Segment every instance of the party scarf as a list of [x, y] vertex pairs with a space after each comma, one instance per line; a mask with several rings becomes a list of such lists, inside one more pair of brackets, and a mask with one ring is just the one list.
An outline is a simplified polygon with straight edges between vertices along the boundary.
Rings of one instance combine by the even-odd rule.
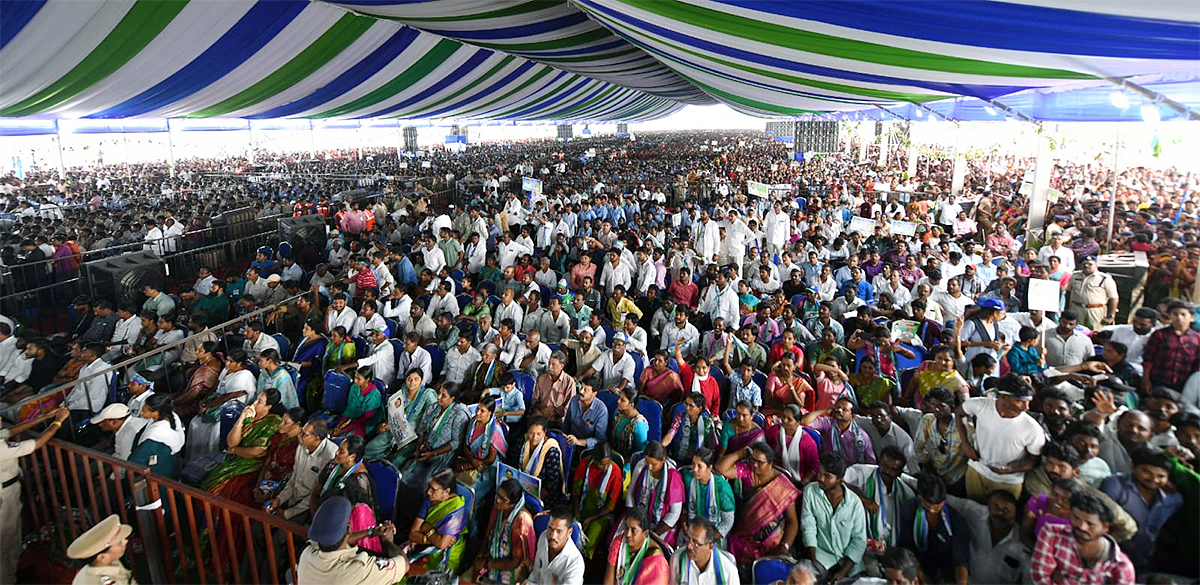
[[[715, 581], [717, 585], [729, 585], [727, 576], [723, 572], [720, 554], [720, 550], [714, 546], [712, 552], [712, 556], [709, 562], [714, 565], [715, 574]], [[691, 569], [694, 564], [689, 555], [685, 555], [682, 561], [685, 569], [684, 578], [679, 582], [682, 584], [691, 583]], [[697, 580], [700, 578], [698, 574]]]
[[800, 452], [800, 446], [803, 439], [802, 435], [805, 431], [798, 426], [790, 442], [787, 438], [783, 424], [779, 425], [780, 443], [783, 452], [782, 455], [784, 469], [789, 471], [796, 470], [799, 474]]
[[[878, 513], [870, 514], [871, 520], [869, 528], [877, 540], [888, 531], [887, 542], [889, 546], [895, 546], [897, 535], [895, 530], [889, 532], [889, 526], [887, 520], [887, 507], [889, 498], [879, 470], [877, 468], [867, 480], [864, 491], [866, 497], [878, 503]], [[901, 489], [901, 486], [896, 486], [896, 489]], [[896, 482], [901, 481], [897, 478]]]
[[[843, 433], [835, 420], [831, 425], [832, 445], [833, 451], [846, 460], [846, 456], [842, 452], [843, 447], [841, 437]], [[847, 431], [851, 433], [855, 438], [855, 450], [858, 457], [854, 460], [857, 462], [865, 450], [865, 444], [859, 437], [861, 431], [856, 421], [852, 420]], [[849, 460], [846, 464], [850, 464]]]
[[[613, 464], [610, 464], [605, 470], [598, 492], [601, 508], [603, 504], [607, 493], [607, 488], [612, 474]], [[590, 490], [590, 480], [593, 467], [589, 464], [586, 469], [582, 484], [582, 491], [581, 504], [586, 503]]]
[[[669, 473], [674, 467], [673, 461], [668, 458], [664, 460], [661, 479], [657, 490], [650, 493], [647, 503], [647, 510], [653, 514], [656, 510], [658, 515], [655, 521], [659, 521], [665, 514], [668, 506], [666, 501], [669, 482]], [[648, 465], [643, 458], [642, 471], [638, 479], [637, 499], [640, 501], [645, 493], [649, 489], [649, 485], [652, 475]]]
[[629, 554], [629, 545], [622, 543], [617, 562], [618, 576], [621, 585], [633, 585], [640, 570], [640, 567], [649, 547], [650, 538], [647, 534], [641, 548], [632, 560], [630, 566], [626, 567], [626, 559]]
[[515, 520], [523, 509], [525, 505], [525, 498], [521, 497], [519, 501], [514, 504], [513, 508], [509, 514], [501, 520], [501, 524], [493, 528], [492, 533], [489, 538], [489, 554], [491, 559], [502, 559], [511, 555], [511, 547], [510, 542], [512, 537], [513, 527]]
[[[920, 509], [916, 515], [913, 528], [913, 538], [920, 552], [924, 553], [928, 547], [928, 535], [929, 529], [927, 515], [924, 509]], [[940, 514], [943, 525], [946, 527], [948, 535], [953, 537], [952, 527], [949, 521], [949, 514], [944, 504]]]
[[[719, 518], [720, 511], [718, 507], [716, 494], [717, 490], [716, 479], [713, 475], [710, 479], [708, 484], [704, 486], [705, 492], [705, 502], [703, 507], [698, 497], [695, 514], [701, 516], [715, 523], [719, 522]], [[691, 494], [698, 494], [701, 484], [693, 473], [690, 484]]]

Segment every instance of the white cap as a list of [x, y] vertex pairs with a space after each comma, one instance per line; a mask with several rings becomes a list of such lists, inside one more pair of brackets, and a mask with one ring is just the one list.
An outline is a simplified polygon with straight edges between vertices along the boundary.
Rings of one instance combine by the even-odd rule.
[[128, 406], [124, 404], [115, 403], [107, 406], [101, 411], [90, 419], [91, 424], [97, 424], [105, 420], [112, 420], [125, 418], [130, 415], [130, 410]]

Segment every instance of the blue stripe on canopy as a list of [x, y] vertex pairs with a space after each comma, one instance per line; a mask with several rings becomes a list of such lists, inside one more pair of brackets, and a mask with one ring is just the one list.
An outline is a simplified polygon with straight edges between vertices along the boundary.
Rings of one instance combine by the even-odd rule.
[[391, 63], [421, 35], [417, 30], [407, 27], [403, 27], [376, 50], [326, 85], [304, 97], [282, 106], [248, 117], [254, 119], [278, 118], [292, 116], [320, 107], [342, 95], [349, 89], [359, 86]]
[[[419, 102], [445, 89], [444, 85], [436, 84], [427, 88], [416, 95], [390, 107], [361, 116], [357, 116], [357, 119], [377, 117], [385, 117]], [[455, 70], [444, 77], [447, 83], [465, 77], [495, 53], [488, 50], [477, 50], [470, 58]]]
[[438, 118], [447, 113], [452, 111], [457, 108], [467, 106], [472, 102], [477, 100], [484, 102], [491, 93], [497, 92], [506, 85], [513, 82], [534, 67], [537, 64], [531, 61], [523, 64], [514, 71], [500, 80], [479, 91], [444, 108], [429, 112], [424, 113], [424, 116], [431, 118]]
[[1068, 10], [1008, 2], [974, 1], [948, 3], [883, 0], [853, 0], [790, 2], [774, 0], [716, 0], [724, 4], [776, 15], [897, 36], [963, 45], [1020, 51], [1122, 58], [1157, 59], [1200, 59], [1200, 28], [1189, 22], [1172, 22], [1086, 11], [1087, 3], [1080, 3], [1079, 10]]
[[10, 1], [0, 2], [0, 49], [4, 48], [33, 18], [45, 4], [47, 0], [29, 0], [25, 1]]
[[1021, 90], [1026, 87], [986, 86], [941, 83], [906, 79], [835, 69], [788, 60], [712, 42], [686, 35], [632, 16], [615, 11], [590, 0], [575, 0], [591, 9], [605, 14], [610, 18], [629, 24], [636, 28], [671, 40], [675, 43], [696, 48], [702, 51], [767, 66], [809, 75], [822, 76], [861, 82], [917, 87], [935, 91], [978, 97], [993, 97]]
[[195, 59], [166, 79], [141, 94], [122, 103], [90, 116], [94, 118], [118, 118], [138, 116], [172, 104], [214, 83], [252, 57], [277, 35], [307, 7], [303, 3], [281, 2], [265, 0], [255, 4], [239, 21]]
[[467, 40], [499, 40], [534, 36], [555, 31], [587, 21], [588, 17], [582, 12], [576, 12], [558, 18], [540, 21], [533, 24], [502, 28], [475, 30], [441, 30], [431, 27], [422, 27], [429, 32], [453, 38]]

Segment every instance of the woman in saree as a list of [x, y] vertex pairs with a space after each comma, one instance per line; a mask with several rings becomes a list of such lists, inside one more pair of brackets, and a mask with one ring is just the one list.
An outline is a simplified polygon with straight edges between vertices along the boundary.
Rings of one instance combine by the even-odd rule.
[[925, 396], [934, 388], [942, 388], [949, 391], [958, 398], [959, 402], [969, 398], [969, 386], [965, 379], [957, 372], [951, 347], [946, 345], [936, 347], [931, 350], [923, 368], [914, 375], [908, 384], [902, 402], [906, 404], [911, 404], [920, 409]]
[[301, 431], [305, 423], [305, 411], [300, 406], [287, 410], [282, 417], [279, 430], [268, 442], [267, 452], [264, 463], [258, 474], [253, 495], [253, 501], [260, 506], [275, 495], [290, 476], [295, 466], [296, 453]]
[[403, 425], [414, 438], [419, 432], [418, 427], [428, 411], [434, 407], [437, 401], [437, 392], [425, 386], [423, 372], [418, 368], [412, 368], [406, 374], [404, 380], [405, 387], [388, 397], [387, 408], [387, 420], [378, 427], [378, 433], [367, 445], [366, 457], [371, 460], [387, 458], [399, 468], [415, 451], [417, 447], [414, 440], [402, 445], [396, 445], [396, 439]]
[[185, 422], [189, 422], [193, 417], [200, 413], [200, 404], [205, 399], [217, 388], [223, 364], [217, 352], [218, 345], [217, 341], [206, 341], [196, 348], [197, 365], [192, 372], [186, 389], [178, 394], [172, 395], [175, 411]]
[[779, 413], [787, 404], [796, 404], [805, 412], [812, 410], [816, 402], [816, 393], [809, 383], [796, 372], [794, 357], [789, 353], [782, 356], [780, 360], [776, 362], [766, 382], [763, 412]]
[[662, 441], [663, 445], [668, 448], [672, 459], [685, 462], [691, 459], [693, 454], [702, 448], [716, 449], [719, 443], [717, 426], [708, 412], [704, 395], [694, 391], [684, 400], [684, 410], [675, 417]]
[[715, 470], [731, 482], [739, 483], [744, 499], [741, 515], [735, 522], [728, 539], [728, 547], [739, 563], [750, 563], [763, 556], [788, 555], [799, 530], [799, 522], [796, 505], [800, 492], [788, 478], [773, 467], [775, 458], [772, 450], [765, 443], [757, 443], [742, 451], [728, 453], [717, 462]]
[[462, 576], [462, 583], [470, 583], [511, 585], [522, 582], [529, 574], [533, 564], [537, 539], [533, 525], [533, 517], [525, 507], [525, 491], [518, 480], [509, 477], [499, 485], [484, 538], [484, 547], [476, 558], [470, 571]]
[[781, 415], [781, 423], [770, 426], [765, 432], [765, 440], [775, 454], [780, 466], [793, 482], [798, 485], [806, 484], [814, 479], [819, 468], [819, 452], [815, 440], [801, 427], [800, 420], [803, 415], [797, 405], [789, 405]]
[[612, 444], [614, 448], [624, 459], [624, 471], [628, 473], [630, 460], [634, 454], [644, 450], [648, 439], [648, 422], [642, 414], [636, 409], [637, 399], [637, 392], [631, 388], [627, 387], [618, 392], [617, 411], [612, 427]]
[[374, 431], [383, 420], [385, 413], [383, 406], [383, 390], [377, 382], [372, 379], [372, 367], [359, 367], [354, 374], [353, 384], [349, 390], [346, 408], [342, 414], [342, 420], [335, 428], [331, 434], [336, 437], [348, 434], [354, 434], [365, 438], [369, 431]]
[[547, 508], [565, 502], [565, 467], [568, 463], [563, 461], [561, 447], [555, 439], [547, 435], [547, 420], [539, 416], [530, 418], [526, 431], [526, 441], [522, 447], [518, 461], [519, 467], [523, 472], [541, 478], [541, 499]]
[[469, 514], [464, 498], [456, 493], [457, 486], [453, 472], [447, 469], [433, 475], [427, 485], [424, 499], [410, 530], [408, 537], [411, 544], [407, 553], [410, 561], [409, 575], [422, 576], [430, 571], [444, 570], [456, 574], [465, 544], [465, 536]]
[[764, 436], [763, 429], [755, 423], [753, 417], [754, 411], [752, 405], [746, 401], [741, 401], [736, 405], [734, 418], [722, 426], [720, 436], [720, 446], [718, 450], [719, 455], [731, 452], [742, 451], [751, 444], [762, 441]]
[[322, 362], [324, 371], [335, 369], [341, 365], [355, 361], [356, 357], [356, 346], [353, 341], [349, 339], [348, 333], [344, 326], [337, 326], [329, 334], [329, 340], [326, 344]]
[[613, 542], [608, 552], [608, 564], [603, 585], [658, 585], [669, 582], [669, 566], [666, 554], [650, 536], [650, 521], [644, 508], [630, 509], [623, 520], [623, 532]]
[[[373, 480], [367, 470], [364, 459], [365, 441], [361, 436], [350, 435], [340, 446], [333, 459], [318, 477], [311, 494], [310, 509], [316, 510], [322, 502], [337, 496], [345, 497], [351, 502], [352, 508], [349, 531], [353, 532], [369, 529], [377, 524], [376, 515], [378, 501]], [[377, 553], [382, 553], [382, 543], [378, 537], [368, 537], [358, 541], [357, 546], [363, 549]]]
[[598, 443], [580, 463], [574, 473], [572, 481], [572, 508], [580, 520], [585, 538], [582, 553], [585, 559], [592, 560], [598, 545], [608, 542], [608, 533], [613, 524], [613, 518], [622, 494], [624, 482], [621, 466], [614, 462], [612, 448], [606, 443]]
[[311, 318], [303, 324], [301, 338], [295, 350], [292, 361], [299, 364], [297, 390], [302, 402], [309, 412], [315, 412], [321, 409], [323, 397], [323, 365], [328, 341], [321, 333], [323, 326], [320, 320]]
[[486, 400], [478, 404], [474, 419], [466, 436], [466, 440], [459, 451], [458, 458], [454, 466], [457, 480], [461, 483], [472, 486], [477, 498], [482, 498], [489, 494], [496, 483], [496, 460], [507, 455], [507, 427], [493, 414], [497, 402]]
[[630, 482], [626, 492], [626, 509], [640, 508], [646, 511], [651, 530], [666, 543], [674, 546], [676, 534], [681, 518], [686, 497], [682, 478], [674, 462], [666, 455], [666, 450], [659, 441], [651, 441], [646, 448], [644, 457], [634, 466], [630, 476]]
[[[853, 389], [856, 403], [864, 406], [880, 401], [884, 402], [890, 405], [894, 404], [894, 395], [898, 390], [898, 384], [891, 378], [880, 375], [878, 364], [873, 356], [865, 356], [859, 364], [859, 371], [848, 376], [849, 382]], [[831, 408], [839, 396], [834, 396], [827, 400], [822, 396], [821, 406], [828, 402], [827, 408]]]
[[437, 399], [433, 407], [426, 410], [425, 420], [418, 428], [417, 450], [401, 470], [404, 483], [415, 491], [426, 484], [428, 478], [436, 473], [449, 468], [451, 460], [462, 444], [471, 416], [466, 407], [457, 401], [460, 389], [459, 385], [449, 382], [443, 384], [437, 395]]
[[660, 351], [654, 354], [651, 364], [642, 374], [639, 384], [642, 394], [656, 400], [661, 404], [668, 405], [674, 402], [683, 392], [683, 386], [679, 374], [668, 367], [668, 360], [665, 352]]
[[226, 439], [228, 453], [223, 462], [211, 471], [200, 484], [200, 488], [214, 494], [253, 507], [252, 492], [258, 473], [265, 462], [269, 441], [279, 430], [285, 410], [278, 390], [271, 388], [263, 391], [252, 404], [242, 411], [240, 424], [235, 424]]
[[[705, 448], [697, 451], [692, 457], [692, 466], [682, 469], [681, 476], [686, 494], [686, 521], [690, 522], [696, 518], [704, 518], [716, 525], [722, 546], [735, 521], [736, 505], [733, 492], [728, 480], [719, 474], [713, 473], [713, 466], [717, 457], [713, 450]], [[679, 538], [686, 538], [687, 529], [679, 531]], [[685, 544], [682, 540], [676, 546], [681, 546]]]

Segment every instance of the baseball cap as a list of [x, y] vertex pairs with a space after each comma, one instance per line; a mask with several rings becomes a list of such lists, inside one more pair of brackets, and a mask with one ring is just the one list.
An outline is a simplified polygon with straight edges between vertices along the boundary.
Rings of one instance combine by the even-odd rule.
[[130, 410], [128, 406], [124, 404], [115, 403], [107, 406], [89, 420], [93, 424], [98, 424], [105, 420], [112, 420], [124, 418], [130, 415]]
[[983, 298], [977, 301], [978, 307], [993, 309], [998, 309], [1002, 310], [1006, 308], [1005, 305], [998, 300], [990, 298]]

